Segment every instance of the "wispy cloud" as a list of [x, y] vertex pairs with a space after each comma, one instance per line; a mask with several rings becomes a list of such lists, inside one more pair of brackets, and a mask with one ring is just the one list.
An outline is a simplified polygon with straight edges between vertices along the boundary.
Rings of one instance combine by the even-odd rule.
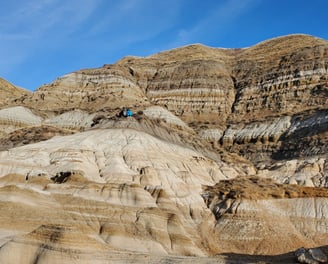
[[89, 32], [90, 36], [99, 37], [99, 35], [103, 36], [103, 39], [107, 39], [111, 37], [112, 41], [120, 45], [130, 45], [137, 42], [144, 41], [161, 33], [171, 27], [178, 18], [178, 12], [183, 0], [177, 0], [155, 1], [151, 0], [121, 0], [109, 5], [110, 4], [103, 4], [107, 14], [101, 14], [95, 23], [90, 27]]
[[1, 32], [5, 32], [9, 34], [25, 33], [33, 37], [37, 37], [48, 32], [48, 30], [61, 30], [63, 35], [73, 29], [90, 15], [98, 4], [100, 0], [84, 0], [82, 5], [78, 0], [59, 1], [61, 0], [37, 0], [27, 1], [21, 0], [9, 14], [6, 10], [1, 11], [0, 28]]
[[81, 23], [89, 17], [97, 6], [100, 0], [83, 0], [83, 6], [79, 0], [69, 0], [65, 1], [57, 0], [39, 0], [23, 1], [25, 0], [13, 1], [15, 4], [5, 0], [0, 11], [0, 32], [1, 44], [0, 55], [1, 61], [7, 62], [0, 65], [0, 74], [6, 72], [10, 71], [13, 66], [17, 65], [23, 61], [37, 50], [66, 37], [77, 29]]
[[[74, 70], [83, 67], [90, 67], [112, 62], [126, 55], [145, 55], [162, 50], [196, 42], [203, 42], [212, 35], [226, 32], [230, 24], [254, 6], [259, 0], [222, 0], [216, 2], [206, 1], [202, 4], [204, 12], [198, 10], [199, 1], [183, 0], [167, 0], [163, 1], [143, 0], [86, 0], [82, 1], [78, 0], [5, 0], [1, 2], [0, 17], [0, 60], [7, 63], [0, 64], [0, 76], [4, 76], [6, 73], [15, 71], [19, 65], [28, 65], [30, 72], [37, 67], [36, 61], [41, 62], [46, 65], [51, 58], [58, 65], [65, 65], [66, 69]], [[53, 72], [59, 69], [46, 69]], [[43, 72], [40, 67], [35, 70]], [[49, 57], [44, 59], [39, 59], [43, 56]], [[188, 9], [191, 5], [192, 14]]]
[[226, 0], [224, 1], [217, 1], [216, 5], [209, 14], [207, 14], [195, 23], [195, 25], [190, 28], [186, 25], [177, 32], [176, 39], [172, 42], [168, 48], [176, 47], [190, 43], [200, 42], [200, 40], [204, 40], [214, 35], [218, 37], [222, 34], [225, 34], [229, 29], [234, 22], [241, 16], [256, 6], [262, 0]]
[[[66, 49], [69, 48], [69, 41], [74, 42], [73, 37], [92, 43], [106, 43], [107, 50], [115, 50], [114, 46], [119, 47], [125, 46], [144, 41], [168, 29], [177, 17], [177, 11], [182, 0], [169, 0], [163, 1], [141, 0], [84, 0], [83, 3], [79, 0], [29, 0], [31, 1], [20, 0], [14, 1], [16, 4], [10, 4], [10, 0], [5, 0], [7, 7], [0, 10], [0, 35], [2, 48], [0, 50], [0, 58], [9, 62], [6, 66], [0, 66], [0, 73], [7, 68], [15, 64], [19, 63], [19, 58], [22, 61], [37, 50], [42, 49], [56, 48], [56, 45], [67, 45]], [[16, 59], [11, 58], [15, 55]]]
[[[320, 27], [326, 22], [325, 5], [318, 0], [314, 0], [320, 4], [312, 5], [313, 11], [312, 19], [316, 26], [310, 25], [303, 18], [308, 15], [306, 3], [299, 3], [296, 7], [298, 12], [294, 12], [296, 1], [286, 1], [286, 8], [283, 13], [285, 17], [284, 23], [273, 23], [268, 17], [281, 11], [274, 0], [169, 0], [28, 0], [0, 0], [0, 76], [6, 78], [6, 75], [21, 80], [24, 73], [26, 80], [34, 83], [28, 87], [36, 87], [37, 80], [42, 83], [50, 81], [61, 74], [84, 67], [91, 67], [113, 62], [126, 55], [146, 55], [184, 45], [198, 42], [213, 46], [228, 46], [238, 42], [243, 46], [247, 39], [254, 39], [251, 33], [268, 36], [269, 27], [274, 32], [291, 31], [295, 26], [298, 32], [305, 28], [309, 28], [309, 33], [313, 31], [318, 32], [325, 36], [324, 27]], [[286, 29], [285, 21], [290, 22], [289, 29]], [[281, 21], [280, 17], [273, 15], [276, 21]], [[296, 15], [296, 22], [290, 18]], [[30, 76], [29, 72], [35, 72], [34, 76]], [[249, 29], [249, 34], [245, 33], [245, 29]]]
[[[113, 62], [120, 56], [129, 54], [133, 55], [136, 50], [141, 50], [143, 46], [149, 45], [148, 41], [170, 29], [179, 18], [179, 11], [185, 0], [168, 0], [164, 1], [142, 0], [65, 0], [2, 0], [0, 10], [0, 61], [5, 63], [0, 63], [0, 76], [4, 77], [9, 73], [13, 74], [16, 69], [24, 67], [30, 67], [25, 71], [46, 71], [58, 72], [58, 69], [42, 69], [38, 68], [37, 62], [41, 62], [45, 65], [50, 63], [46, 60], [52, 59], [52, 63], [56, 63], [61, 66], [62, 71], [70, 65], [72, 70], [93, 65]], [[126, 49], [124, 55], [122, 49]], [[49, 57], [44, 59], [39, 57]]]

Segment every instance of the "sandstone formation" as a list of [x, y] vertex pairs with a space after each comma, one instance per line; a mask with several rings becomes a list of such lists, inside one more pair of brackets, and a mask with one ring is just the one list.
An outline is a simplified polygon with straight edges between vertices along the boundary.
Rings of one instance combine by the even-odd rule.
[[[223, 180], [213, 186], [209, 186], [204, 189], [203, 196], [207, 205], [214, 214], [218, 222], [213, 231], [215, 236], [211, 236], [211, 243], [218, 246], [218, 250], [257, 254], [273, 254], [270, 250], [274, 249], [275, 253], [283, 253], [288, 248], [300, 246], [305, 246], [310, 247], [316, 244], [324, 244], [327, 240], [327, 219], [322, 216], [327, 215], [328, 190], [324, 188], [318, 188], [302, 187], [298, 185], [284, 185], [275, 183], [271, 180], [254, 177], [248, 178], [242, 177], [232, 180]], [[230, 241], [234, 241], [233, 245]]]
[[0, 107], [4, 105], [5, 106], [7, 106], [11, 101], [21, 97], [27, 96], [28, 95], [32, 93], [28, 91], [20, 88], [3, 79], [4, 78], [0, 78]]
[[[197, 44], [159, 53], [145, 58], [126, 57], [111, 65], [69, 73], [31, 93], [0, 79], [0, 263], [234, 263], [247, 262], [294, 263], [298, 261], [293, 252], [300, 248], [311, 248], [298, 251], [297, 258], [316, 262], [313, 256], [328, 254], [328, 81], [328, 41], [305, 35], [291, 35], [265, 41], [246, 49], [226, 49], [212, 48]], [[125, 118], [119, 115], [123, 107], [130, 107], [135, 115]]]

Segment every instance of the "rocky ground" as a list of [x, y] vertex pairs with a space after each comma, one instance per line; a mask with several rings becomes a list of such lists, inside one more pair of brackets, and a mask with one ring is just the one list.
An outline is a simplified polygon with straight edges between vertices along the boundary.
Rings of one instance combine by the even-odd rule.
[[[245, 49], [219, 49], [198, 45], [192, 45], [156, 54], [145, 58], [127, 57], [114, 64], [70, 73], [31, 93], [0, 79], [0, 263], [254, 263], [296, 263], [295, 251], [302, 247], [328, 253], [328, 163], [327, 159], [328, 121], [328, 41], [305, 35], [292, 35], [266, 41]], [[135, 115], [126, 118], [118, 115], [123, 107], [130, 107]]]

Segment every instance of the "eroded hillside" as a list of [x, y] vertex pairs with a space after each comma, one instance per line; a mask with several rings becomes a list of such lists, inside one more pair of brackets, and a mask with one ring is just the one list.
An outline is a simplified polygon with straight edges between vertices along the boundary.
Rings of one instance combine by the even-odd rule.
[[[267, 261], [294, 260], [289, 253], [301, 247], [327, 249], [328, 185], [327, 137], [328, 125], [328, 41], [305, 35], [292, 35], [265, 41], [246, 49], [222, 49], [196, 45], [187, 46], [145, 57], [126, 57], [113, 64], [94, 69], [85, 69], [67, 74], [33, 92], [27, 92], [3, 80], [0, 83], [0, 194], [1, 200], [0, 263], [71, 263], [76, 260], [80, 263], [100, 263], [115, 262], [136, 263], [170, 261], [185, 263], [238, 262], [238, 255], [257, 261]], [[123, 107], [130, 107], [135, 114], [131, 117], [120, 116]]]

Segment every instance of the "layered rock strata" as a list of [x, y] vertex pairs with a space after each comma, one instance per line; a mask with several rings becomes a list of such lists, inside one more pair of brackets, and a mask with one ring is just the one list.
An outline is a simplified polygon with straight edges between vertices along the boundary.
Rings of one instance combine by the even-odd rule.
[[108, 107], [111, 109], [119, 107], [124, 101], [127, 106], [134, 105], [145, 104], [146, 98], [144, 94], [131, 75], [128, 70], [118, 66], [109, 66], [97, 69], [83, 70], [78, 72], [70, 73], [57, 79], [49, 85], [45, 85], [33, 93], [31, 97], [24, 99], [23, 103], [31, 108], [35, 108], [35, 104], [39, 105], [37, 109], [41, 110], [45, 113], [50, 112], [55, 110], [60, 113], [69, 110], [73, 110], [77, 108], [81, 110], [85, 110], [92, 112]]
[[227, 252], [236, 251], [244, 253], [261, 254], [265, 255], [272, 254], [271, 250], [281, 253], [286, 252], [286, 248], [297, 248], [301, 246], [309, 247], [320, 244], [325, 246], [327, 239], [328, 233], [326, 216], [328, 212], [327, 202], [328, 196], [328, 190], [324, 188], [299, 187], [298, 185], [287, 185], [277, 184], [271, 180], [256, 177], [246, 178], [248, 177], [231, 180], [224, 180], [214, 186], [204, 188], [203, 197], [206, 203], [216, 217], [217, 223], [213, 229], [215, 235], [210, 238], [212, 245], [217, 245], [218, 249]]
[[[0, 262], [9, 263], [91, 263], [125, 262], [132, 263], [171, 261], [186, 263], [239, 262], [241, 257], [252, 260], [249, 262], [270, 261], [269, 256], [276, 255], [277, 262], [295, 261], [293, 253], [297, 248], [320, 248], [327, 252], [327, 207], [328, 167], [327, 154], [328, 108], [327, 94], [328, 41], [304, 35], [293, 35], [269, 40], [246, 49], [219, 49], [198, 45], [191, 45], [153, 55], [145, 58], [127, 57], [112, 65], [70, 73], [39, 89], [33, 93], [26, 93], [0, 79], [0, 132], [0, 195], [1, 202], [0, 231]], [[125, 118], [118, 115], [124, 106], [134, 111], [134, 117]]]
[[12, 101], [19, 98], [26, 97], [32, 93], [28, 91], [20, 88], [3, 79], [4, 78], [0, 78], [0, 108], [4, 106], [7, 106], [12, 103]]
[[[12, 263], [22, 258], [23, 251], [28, 262], [37, 259], [44, 262], [53, 258], [58, 258], [68, 263], [71, 258], [80, 257], [85, 260], [81, 255], [97, 251], [101, 257], [106, 257], [105, 251], [129, 252], [202, 256], [208, 255], [208, 250], [202, 244], [204, 234], [197, 230], [206, 215], [211, 220], [211, 214], [207, 209], [200, 195], [202, 185], [209, 182], [214, 183], [228, 177], [235, 177], [242, 173], [241, 169], [231, 168], [224, 163], [216, 163], [193, 150], [160, 140], [147, 134], [129, 129], [97, 129], [92, 131], [61, 137], [57, 137], [47, 141], [8, 150], [0, 153], [1, 159], [0, 169], [1, 179], [2, 214], [0, 218], [2, 229], [6, 230], [1, 237], [3, 244], [0, 250], [0, 259]], [[63, 252], [64, 256], [56, 256], [57, 251]], [[14, 251], [21, 253], [11, 256]]]
[[[96, 263], [103, 263], [117, 254], [124, 254], [128, 252], [160, 255], [164, 254], [202, 256], [233, 251], [242, 253], [265, 254], [276, 254], [302, 246], [310, 247], [324, 245], [327, 235], [325, 219], [327, 190], [292, 186], [283, 187], [272, 182], [254, 178], [244, 182], [243, 169], [236, 166], [232, 168], [223, 162], [214, 162], [196, 151], [158, 139], [145, 133], [130, 129], [96, 129], [90, 131], [63, 137], [57, 137], [47, 141], [16, 148], [1, 152], [1, 167], [0, 189], [2, 204], [2, 214], [0, 218], [2, 229], [0, 259], [13, 263], [22, 259], [23, 254], [28, 262], [38, 260], [45, 262], [57, 259], [67, 264], [76, 257], [87, 263], [90, 255], [97, 254]], [[224, 179], [237, 177], [236, 184], [226, 185]], [[215, 185], [202, 191], [202, 185]], [[277, 237], [272, 238], [272, 227]], [[283, 240], [284, 248], [279, 246]], [[56, 252], [62, 252], [59, 256]]]
[[[136, 111], [143, 110], [152, 104], [161, 105], [176, 115], [206, 138], [213, 141], [224, 143], [227, 150], [246, 155], [249, 141], [263, 143], [255, 149], [270, 159], [277, 148], [272, 150], [271, 143], [283, 145], [283, 149], [291, 143], [284, 144], [284, 131], [302, 128], [295, 123], [298, 118], [310, 119], [320, 127], [319, 131], [327, 131], [326, 123], [321, 121], [328, 109], [327, 92], [328, 46], [327, 41], [307, 35], [292, 35], [266, 41], [245, 49], [219, 49], [198, 45], [192, 45], [153, 55], [145, 58], [127, 57], [112, 65], [106, 65], [97, 69], [88, 69], [68, 74], [41, 88], [28, 97], [24, 96], [15, 102], [36, 110], [43, 109], [42, 116], [51, 117], [51, 110], [59, 114], [76, 108], [91, 112], [100, 110], [114, 112], [121, 106], [133, 107]], [[294, 137], [305, 142], [325, 139], [325, 134], [318, 134], [313, 138], [300, 139], [294, 132]], [[314, 149], [309, 155], [324, 153], [326, 150]], [[205, 130], [217, 129], [215, 137], [212, 130], [211, 137]], [[243, 152], [238, 152], [241, 143]], [[315, 113], [321, 111], [322, 118]]]

